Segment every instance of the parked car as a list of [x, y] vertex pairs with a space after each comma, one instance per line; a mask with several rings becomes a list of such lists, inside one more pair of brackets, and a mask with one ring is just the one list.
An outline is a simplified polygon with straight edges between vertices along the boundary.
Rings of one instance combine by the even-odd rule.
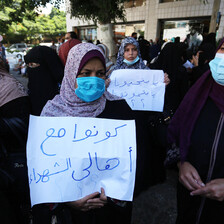
[[8, 46], [7, 50], [9, 53], [18, 52], [26, 52], [28, 49], [28, 47], [26, 43], [14, 43], [16, 44], [12, 44], [9, 48]]

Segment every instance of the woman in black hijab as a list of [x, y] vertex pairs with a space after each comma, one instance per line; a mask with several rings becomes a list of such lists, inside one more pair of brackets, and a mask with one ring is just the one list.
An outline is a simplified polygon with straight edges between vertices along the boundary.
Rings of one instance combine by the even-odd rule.
[[169, 75], [170, 83], [166, 88], [165, 99], [165, 109], [174, 113], [185, 95], [189, 88], [187, 71], [186, 70], [183, 66], [184, 61], [183, 60], [185, 49], [184, 43], [175, 44], [170, 42], [171, 43], [167, 43], [161, 51], [155, 63], [149, 65], [151, 66], [148, 66], [152, 69], [160, 69], [162, 70]]
[[19, 81], [9, 74], [5, 65], [4, 60], [0, 55], [0, 217], [1, 223], [28, 224], [29, 222], [29, 209], [30, 207], [29, 190], [26, 161], [26, 141], [28, 129], [28, 125], [30, 110], [29, 98], [23, 85]]
[[38, 46], [31, 49], [24, 58], [28, 68], [27, 67], [28, 79], [29, 79], [28, 84], [29, 95], [31, 102], [32, 111], [30, 112], [34, 115], [40, 115], [42, 109], [48, 100], [51, 100], [59, 91], [60, 84], [62, 80], [64, 73], [64, 67], [60, 59], [55, 51], [50, 48], [46, 46]]

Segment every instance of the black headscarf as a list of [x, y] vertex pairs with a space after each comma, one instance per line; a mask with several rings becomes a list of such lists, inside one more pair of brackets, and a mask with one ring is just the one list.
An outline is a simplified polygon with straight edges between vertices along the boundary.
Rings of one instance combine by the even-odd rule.
[[32, 114], [37, 116], [41, 114], [42, 109], [48, 100], [51, 100], [55, 95], [59, 93], [59, 87], [64, 75], [64, 67], [59, 57], [56, 52], [52, 49], [46, 46], [38, 46], [31, 49], [24, 58], [26, 63], [27, 64], [32, 62], [40, 64], [40, 66], [35, 68], [27, 68], [28, 78], [29, 79], [28, 84], [28, 89], [31, 102], [32, 110]]
[[[191, 137], [194, 127], [199, 115], [207, 100], [210, 97], [222, 113], [224, 113], [224, 87], [216, 83], [212, 77], [210, 70], [206, 71], [201, 77], [192, 87], [188, 92], [182, 102], [171, 121], [171, 122], [168, 128], [168, 143], [174, 143], [180, 147], [181, 157], [181, 161], [185, 161], [187, 156], [189, 147], [190, 147]], [[219, 46], [217, 50], [221, 47], [224, 42], [224, 38]]]
[[181, 58], [183, 56], [184, 46], [184, 45], [172, 43], [173, 42], [168, 42], [162, 49], [155, 63], [149, 65], [151, 66], [148, 66], [152, 69], [158, 69], [162, 70], [169, 75], [170, 83], [166, 88], [165, 99], [165, 108], [175, 111], [179, 105], [184, 96], [188, 89], [188, 80], [186, 70], [183, 66], [183, 62]]

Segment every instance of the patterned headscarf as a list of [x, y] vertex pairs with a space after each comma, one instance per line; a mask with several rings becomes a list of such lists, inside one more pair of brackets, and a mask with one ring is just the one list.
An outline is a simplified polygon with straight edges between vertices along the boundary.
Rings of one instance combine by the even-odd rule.
[[[121, 69], [149, 69], [144, 63], [141, 57], [139, 46], [138, 42], [133, 38], [132, 37], [128, 37], [124, 39], [123, 40], [119, 49], [116, 64], [114, 70]], [[132, 65], [127, 65], [127, 64], [123, 62], [124, 58], [124, 53], [125, 47], [129, 44], [133, 44], [137, 48], [139, 59], [139, 61]]]
[[27, 96], [27, 93], [23, 85], [16, 79], [11, 75], [8, 72], [5, 68], [4, 66], [4, 62], [1, 56], [0, 57], [0, 107], [13, 100], [22, 97]]
[[90, 59], [96, 57], [94, 54], [89, 53], [93, 51], [98, 51], [102, 56], [104, 58], [100, 48], [93, 44], [89, 43], [82, 43], [73, 47], [69, 52], [65, 68], [65, 72], [60, 91], [60, 94], [55, 96], [53, 100], [48, 101], [42, 111], [41, 116], [65, 116], [88, 117], [95, 117], [102, 113], [104, 109], [106, 104], [106, 99], [111, 101], [116, 100], [120, 100], [120, 98], [116, 96], [110, 94], [109, 92], [105, 91], [103, 95], [98, 99], [92, 102], [85, 102], [78, 98], [75, 92], [75, 84], [77, 75], [84, 65], [82, 62], [86, 55], [94, 55], [88, 58]]

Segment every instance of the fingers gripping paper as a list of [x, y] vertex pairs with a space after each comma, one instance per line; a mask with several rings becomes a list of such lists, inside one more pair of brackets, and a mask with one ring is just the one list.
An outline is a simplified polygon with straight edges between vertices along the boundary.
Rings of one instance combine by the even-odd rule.
[[96, 191], [100, 192], [100, 187], [104, 188], [107, 196], [121, 200], [132, 201], [134, 188], [136, 164], [136, 145], [135, 122], [132, 120], [118, 120], [94, 118], [58, 117], [41, 117], [31, 116], [30, 120], [27, 144], [27, 160], [31, 202], [32, 206], [36, 204], [43, 203], [64, 202], [77, 200]]

